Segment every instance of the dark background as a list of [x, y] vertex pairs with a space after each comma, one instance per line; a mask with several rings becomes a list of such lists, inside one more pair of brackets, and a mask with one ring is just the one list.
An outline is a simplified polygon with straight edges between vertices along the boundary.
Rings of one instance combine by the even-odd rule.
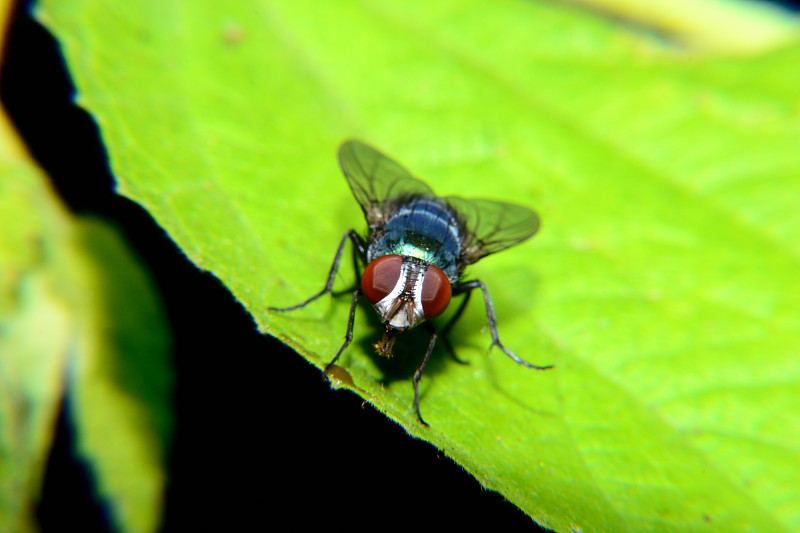
[[[265, 529], [273, 526], [355, 528], [483, 528], [540, 531], [527, 516], [496, 493], [483, 491], [478, 482], [429, 444], [409, 438], [402, 429], [351, 393], [331, 391], [319, 371], [278, 341], [258, 334], [251, 318], [217, 280], [193, 267], [143, 209], [114, 193], [113, 182], [96, 125], [90, 116], [71, 102], [75, 93], [58, 46], [51, 35], [28, 16], [30, 4], [19, 3], [9, 31], [0, 77], [0, 99], [37, 162], [47, 172], [66, 205], [74, 212], [98, 214], [118, 225], [156, 280], [169, 316], [174, 340], [176, 435], [171, 452], [163, 531], [173, 531], [201, 527], [205, 530]], [[43, 531], [109, 531], [108, 511], [94, 494], [87, 468], [73, 453], [74, 437], [66, 410], [62, 410], [36, 514]], [[796, 10], [798, 1], [783, 4]]]

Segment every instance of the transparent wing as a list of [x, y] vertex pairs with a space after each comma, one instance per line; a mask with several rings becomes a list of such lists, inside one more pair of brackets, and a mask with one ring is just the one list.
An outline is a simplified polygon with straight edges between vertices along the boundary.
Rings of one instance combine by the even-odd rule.
[[391, 199], [408, 195], [434, 196], [432, 189], [426, 184], [411, 175], [409, 171], [395, 161], [368, 145], [358, 140], [347, 140], [339, 147], [339, 161], [353, 194], [360, 205], [370, 226], [380, 223], [387, 214], [384, 204]]
[[462, 238], [465, 248], [462, 258], [465, 266], [476, 262], [486, 256], [505, 249], [524, 241], [532, 236], [538, 231], [540, 224], [539, 217], [533, 210], [519, 205], [484, 199], [466, 199], [458, 197], [445, 197], [445, 201], [456, 213], [466, 231]]

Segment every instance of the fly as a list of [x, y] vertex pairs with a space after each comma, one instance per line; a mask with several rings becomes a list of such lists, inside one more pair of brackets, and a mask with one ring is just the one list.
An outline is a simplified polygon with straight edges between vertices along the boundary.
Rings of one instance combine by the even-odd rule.
[[[344, 248], [348, 240], [353, 244], [354, 254], [365, 267], [360, 284], [353, 292], [345, 340], [325, 369], [326, 377], [352, 340], [354, 317], [359, 296], [363, 294], [374, 307], [385, 327], [382, 338], [374, 347], [380, 355], [391, 357], [396, 335], [423, 323], [431, 335], [427, 350], [413, 377], [414, 405], [418, 421], [428, 427], [421, 415], [419, 404], [419, 381], [439, 336], [450, 353], [455, 353], [446, 336], [462, 314], [474, 289], [481, 289], [493, 344], [520, 365], [539, 370], [553, 368], [529, 363], [504, 346], [499, 338], [493, 304], [486, 286], [481, 280], [462, 280], [463, 269], [485, 257], [527, 240], [538, 231], [539, 219], [535, 212], [523, 206], [485, 199], [465, 199], [458, 197], [437, 197], [429, 186], [415, 177], [401, 165], [370, 146], [357, 140], [348, 140], [341, 145], [338, 154], [340, 164], [352, 192], [362, 209], [368, 225], [366, 239], [351, 228], [344, 234], [339, 244], [324, 288], [306, 300], [291, 307], [269, 309], [280, 312], [302, 308], [322, 296], [331, 293]], [[452, 297], [463, 294], [464, 298], [451, 319], [438, 332], [429, 320], [445, 312]], [[357, 280], [360, 271], [356, 261]]]

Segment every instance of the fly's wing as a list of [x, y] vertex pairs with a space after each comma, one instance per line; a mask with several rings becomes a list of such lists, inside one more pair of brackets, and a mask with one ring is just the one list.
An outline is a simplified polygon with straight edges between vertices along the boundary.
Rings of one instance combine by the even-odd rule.
[[462, 226], [462, 241], [465, 249], [462, 255], [463, 267], [474, 263], [482, 258], [524, 241], [532, 236], [538, 231], [540, 224], [539, 217], [533, 210], [519, 205], [484, 199], [466, 199], [458, 197], [445, 197], [445, 201], [454, 211]]
[[381, 225], [389, 213], [386, 204], [390, 199], [407, 196], [435, 196], [428, 185], [412, 176], [409, 171], [395, 161], [368, 145], [358, 140], [347, 140], [339, 147], [339, 162], [354, 196], [360, 205], [371, 228]]

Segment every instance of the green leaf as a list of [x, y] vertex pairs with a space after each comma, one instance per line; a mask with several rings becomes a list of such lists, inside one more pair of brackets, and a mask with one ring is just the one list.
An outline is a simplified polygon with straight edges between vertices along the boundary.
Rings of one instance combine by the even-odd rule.
[[91, 472], [97, 488], [120, 532], [155, 531], [160, 521], [165, 478], [165, 455], [170, 433], [168, 336], [163, 315], [150, 280], [117, 231], [102, 221], [71, 216], [62, 206], [39, 169], [30, 161], [4, 114], [0, 116], [0, 224], [4, 229], [0, 236], [0, 531], [36, 531], [34, 513], [62, 399], [69, 408], [80, 452]]
[[92, 311], [83, 317], [74, 348], [77, 356], [70, 373], [68, 401], [76, 427], [77, 448], [93, 473], [98, 494], [107, 504], [117, 527], [124, 532], [155, 532], [160, 524], [166, 478], [167, 449], [170, 442], [172, 425], [170, 346], [165, 317], [152, 282], [117, 231], [101, 220], [81, 219], [77, 225], [75, 238], [84, 253], [84, 308]]
[[[559, 531], [800, 531], [800, 418], [800, 316], [800, 289], [797, 284], [800, 183], [800, 118], [794, 73], [800, 57], [797, 44], [747, 57], [693, 55], [568, 6], [522, 2], [269, 2], [224, 4], [142, 2], [123, 4], [78, 0], [42, 3], [41, 17], [60, 38], [83, 101], [101, 124], [121, 193], [143, 204], [196, 264], [218, 276], [253, 314], [262, 330], [283, 339], [320, 368], [337, 352], [347, 321], [349, 298], [325, 299], [289, 314], [268, 313], [267, 307], [296, 304], [321, 288], [337, 243], [347, 228], [363, 229], [363, 219], [335, 163], [335, 148], [346, 137], [359, 136], [397, 159], [443, 194], [494, 197], [536, 207], [544, 226], [535, 240], [482, 261], [470, 274], [485, 281], [493, 295], [503, 342], [531, 362], [557, 365], [553, 371], [533, 373], [496, 352], [488, 359], [484, 312], [477, 297], [451, 336], [467, 367], [436, 355], [421, 382], [422, 408], [430, 430], [416, 422], [410, 376], [374, 356], [370, 346], [381, 334], [370, 309], [358, 308], [354, 342], [340, 361], [360, 394], [413, 434], [441, 448], [488, 487], [503, 494], [540, 523]], [[398, 341], [397, 356], [413, 371], [426, 339], [411, 332]], [[353, 281], [347, 264], [336, 283], [343, 290]]]
[[69, 218], [54, 199], [38, 169], [29, 160], [4, 113], [0, 113], [0, 225], [5, 229], [0, 235], [0, 531], [34, 531], [33, 505], [38, 495], [63, 388], [63, 375], [74, 334], [74, 317], [67, 288], [72, 286], [73, 274], [70, 268], [74, 253], [69, 244]]
[[781, 7], [780, 2], [757, 2], [714, 0], [671, 0], [667, 2], [654, 2], [650, 0], [578, 0], [577, 3], [596, 10], [601, 14], [636, 23], [632, 27], [666, 36], [671, 40], [697, 51], [754, 52], [789, 43], [796, 39], [797, 19], [788, 15], [786, 8]]

